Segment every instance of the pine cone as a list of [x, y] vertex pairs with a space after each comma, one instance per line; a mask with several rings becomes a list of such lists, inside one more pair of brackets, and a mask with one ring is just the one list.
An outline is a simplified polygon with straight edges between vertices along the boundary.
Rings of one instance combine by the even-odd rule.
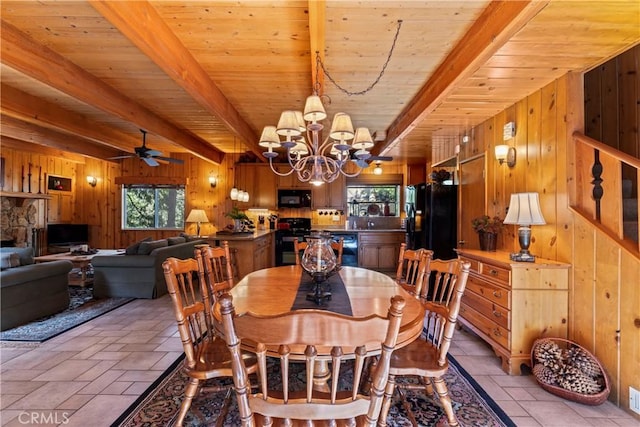
[[602, 389], [602, 387], [597, 380], [588, 376], [578, 369], [573, 367], [567, 366], [563, 375], [558, 374], [563, 378], [558, 382], [563, 388], [580, 394], [587, 395], [599, 393]]
[[532, 371], [534, 375], [540, 382], [551, 385], [556, 385], [557, 375], [550, 369], [541, 364], [536, 364]]
[[564, 365], [557, 373], [557, 383], [562, 387], [568, 390], [572, 390], [573, 385], [578, 381], [581, 376], [584, 377], [584, 375], [579, 369], [572, 366]]
[[537, 361], [554, 372], [558, 372], [564, 365], [561, 348], [554, 342], [549, 340], [540, 342], [534, 349], [534, 356]]
[[591, 378], [595, 378], [602, 375], [602, 373], [598, 364], [588, 352], [579, 347], [572, 347], [565, 352], [566, 363], [579, 369], [585, 374]]

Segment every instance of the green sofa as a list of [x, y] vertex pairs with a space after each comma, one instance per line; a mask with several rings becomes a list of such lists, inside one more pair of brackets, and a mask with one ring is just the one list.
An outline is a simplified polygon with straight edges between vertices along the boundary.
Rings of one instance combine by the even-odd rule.
[[[42, 317], [48, 316], [69, 308], [68, 275], [72, 268], [72, 262], [62, 260], [43, 263], [34, 263], [33, 249], [31, 247], [21, 248], [5, 247], [0, 249], [0, 256], [3, 260], [0, 276], [0, 330], [7, 330]], [[8, 254], [17, 254], [14, 259], [16, 266], [12, 267], [8, 264]]]
[[161, 264], [168, 258], [173, 257], [181, 259], [194, 258], [195, 245], [207, 243], [205, 239], [195, 239], [187, 241], [187, 237], [180, 236], [153, 241], [147, 239], [130, 246], [124, 254], [112, 255], [98, 255], [93, 257], [91, 262], [94, 272], [93, 295], [97, 298], [111, 297], [156, 298], [168, 293]]

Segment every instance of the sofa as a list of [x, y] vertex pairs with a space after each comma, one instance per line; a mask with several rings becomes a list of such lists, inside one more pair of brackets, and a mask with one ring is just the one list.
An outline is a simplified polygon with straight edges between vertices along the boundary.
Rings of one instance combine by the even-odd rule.
[[192, 238], [186, 235], [157, 240], [145, 239], [128, 247], [123, 254], [113, 255], [95, 255], [91, 261], [94, 272], [93, 294], [95, 298], [114, 297], [127, 297], [153, 299], [161, 296], [167, 293], [162, 264], [167, 258], [172, 257], [182, 259], [193, 258], [196, 245], [206, 243], [205, 239]]
[[22, 248], [4, 247], [0, 249], [0, 257], [2, 261], [0, 265], [0, 330], [7, 330], [42, 317], [48, 316], [67, 309], [70, 301], [68, 289], [68, 275], [73, 266], [70, 261], [62, 260], [43, 263], [34, 263], [33, 249], [29, 247]]

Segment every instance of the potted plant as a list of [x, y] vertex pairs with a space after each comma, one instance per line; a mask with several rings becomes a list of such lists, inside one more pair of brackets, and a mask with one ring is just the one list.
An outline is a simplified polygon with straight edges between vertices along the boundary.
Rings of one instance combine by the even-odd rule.
[[497, 216], [491, 217], [484, 215], [473, 219], [472, 220], [472, 226], [479, 236], [481, 250], [486, 251], [495, 251], [497, 244], [497, 235], [504, 227], [503, 220]]
[[235, 205], [230, 212], [226, 213], [226, 216], [234, 220], [234, 231], [239, 232], [237, 231], [242, 231], [243, 227], [243, 222], [249, 219], [247, 215]]

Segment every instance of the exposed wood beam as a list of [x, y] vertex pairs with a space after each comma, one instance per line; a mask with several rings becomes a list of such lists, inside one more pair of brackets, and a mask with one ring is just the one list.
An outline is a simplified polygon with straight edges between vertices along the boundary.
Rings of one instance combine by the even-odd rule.
[[483, 64], [518, 31], [547, 5], [550, 0], [519, 1], [495, 0], [489, 4], [467, 32], [460, 40], [418, 93], [409, 103], [387, 130], [387, 139], [382, 143], [378, 143], [372, 150], [373, 155], [379, 155], [406, 136], [438, 106], [452, 91], [458, 82], [469, 77]]
[[84, 156], [66, 151], [56, 149], [38, 144], [34, 144], [3, 135], [0, 135], [0, 143], [3, 149], [12, 149], [24, 152], [31, 152], [46, 156], [59, 158], [76, 163], [80, 163], [84, 164], [87, 160]]
[[[4, 84], [0, 84], [0, 111], [5, 115], [39, 126], [74, 134], [79, 136], [116, 149], [128, 152], [132, 151], [131, 147], [139, 145], [141, 139], [102, 124], [93, 122], [82, 115], [62, 108], [54, 104]], [[122, 143], [129, 140], [129, 146]]]
[[321, 60], [324, 64], [326, 29], [326, 2], [323, 0], [309, 0], [309, 14], [310, 50], [312, 77], [311, 75], [311, 80], [312, 92], [318, 87], [318, 95], [322, 95], [324, 87], [324, 73], [320, 72], [316, 69], [316, 51]]
[[68, 151], [103, 160], [120, 155], [121, 151], [110, 148], [98, 146], [83, 138], [68, 134], [64, 134], [10, 117], [4, 115], [0, 115], [0, 134], [4, 136], [36, 144], [57, 148], [61, 150]]
[[198, 62], [149, 3], [145, 1], [128, 2], [102, 1], [89, 1], [91, 5], [117, 28], [135, 45], [201, 105], [225, 124], [228, 129], [239, 137], [251, 151], [264, 160], [262, 153], [264, 149], [258, 145], [258, 136], [216, 85]]
[[184, 147], [195, 155], [209, 161], [220, 163], [224, 157], [224, 153], [204, 141], [166, 121], [149, 110], [116, 90], [90, 73], [45, 46], [39, 44], [10, 24], [2, 20], [0, 28], [0, 52], [2, 62], [7, 65], [79, 100], [135, 124], [137, 126]]

